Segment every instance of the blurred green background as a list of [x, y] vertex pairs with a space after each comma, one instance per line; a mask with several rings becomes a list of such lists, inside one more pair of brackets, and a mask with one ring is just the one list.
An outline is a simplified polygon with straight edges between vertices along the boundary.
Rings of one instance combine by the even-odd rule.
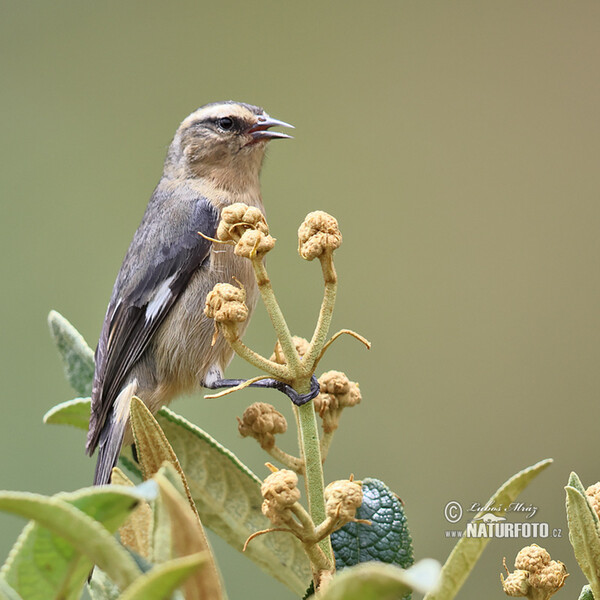
[[[46, 329], [46, 314], [53, 308], [65, 314], [94, 348], [117, 270], [161, 170], [166, 149], [179, 122], [200, 104], [232, 98], [263, 106], [273, 116], [296, 124], [295, 141], [272, 143], [263, 173], [263, 194], [272, 230], [279, 241], [268, 262], [274, 286], [294, 333], [310, 336], [321, 295], [320, 267], [297, 258], [296, 228], [308, 211], [322, 208], [338, 217], [345, 241], [336, 256], [341, 288], [333, 328], [353, 328], [373, 341], [370, 353], [349, 338], [337, 342], [322, 366], [343, 370], [361, 385], [363, 404], [345, 414], [326, 467], [326, 478], [377, 476], [404, 499], [417, 556], [444, 560], [455, 542], [446, 538], [445, 504], [483, 502], [512, 473], [547, 456], [556, 461], [521, 497], [539, 508], [536, 519], [562, 531], [562, 538], [538, 541], [573, 572], [566, 585], [574, 598], [583, 583], [567, 539], [563, 487], [572, 469], [588, 484], [600, 479], [597, 433], [600, 347], [599, 206], [600, 4], [591, 1], [331, 2], [31, 2], [3, 2], [0, 11], [0, 164], [2, 301], [0, 488], [51, 493], [89, 485], [94, 462], [83, 455], [83, 432], [42, 425], [42, 414], [54, 404], [73, 397]], [[281, 396], [250, 391], [215, 402], [197, 396], [179, 400], [173, 407], [212, 433], [264, 477], [264, 457], [253, 442], [238, 437], [235, 419], [252, 400], [267, 399], [291, 415]], [[215, 540], [230, 598], [292, 598], [285, 588], [259, 573], [244, 557]], [[458, 598], [503, 598], [498, 578], [503, 555], [510, 561], [528, 540], [493, 540]], [[249, 345], [268, 354], [274, 339], [263, 309], [258, 311], [245, 338]], [[24, 523], [0, 513], [0, 559], [4, 559]], [[228, 369], [231, 377], [254, 373], [238, 360]], [[293, 433], [282, 445], [294, 450]]]

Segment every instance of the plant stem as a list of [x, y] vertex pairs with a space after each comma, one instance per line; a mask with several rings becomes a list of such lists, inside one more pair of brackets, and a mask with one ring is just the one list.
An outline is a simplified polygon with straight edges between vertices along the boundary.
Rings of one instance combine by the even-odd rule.
[[257, 283], [264, 303], [281, 345], [282, 350], [288, 366], [293, 374], [297, 376], [303, 372], [301, 362], [292, 339], [292, 337], [282, 312], [276, 299], [265, 267], [262, 258], [255, 258], [251, 260], [254, 270]]
[[[324, 482], [317, 422], [313, 402], [308, 402], [298, 408], [301, 442], [301, 451], [305, 466], [305, 483], [310, 515], [313, 521], [317, 525], [324, 521], [326, 517], [324, 495]], [[328, 559], [333, 563], [333, 553], [329, 536], [318, 544]], [[305, 394], [309, 386], [307, 381], [306, 390], [298, 390]]]
[[277, 378], [284, 380], [289, 379], [290, 375], [289, 370], [287, 366], [278, 364], [266, 359], [249, 348], [241, 341], [236, 332], [231, 336], [227, 330], [224, 331], [227, 341], [237, 354], [251, 364]]
[[326, 250], [320, 259], [325, 286], [323, 299], [317, 323], [307, 351], [302, 360], [302, 364], [309, 370], [314, 370], [315, 363], [319, 359], [327, 337], [333, 313], [335, 303], [337, 288], [337, 276], [333, 262], [333, 255], [331, 250]]
[[298, 458], [287, 453], [276, 445], [270, 448], [263, 448], [271, 457], [280, 462], [287, 468], [299, 474], [304, 474], [304, 465], [301, 459]]

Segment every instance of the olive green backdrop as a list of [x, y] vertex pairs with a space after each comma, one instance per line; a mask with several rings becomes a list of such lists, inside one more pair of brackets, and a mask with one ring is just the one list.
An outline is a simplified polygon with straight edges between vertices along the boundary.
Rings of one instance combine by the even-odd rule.
[[[73, 397], [46, 329], [46, 313], [54, 307], [68, 317], [94, 347], [115, 275], [161, 170], [165, 151], [179, 122], [201, 103], [233, 98], [264, 106], [271, 115], [296, 124], [295, 141], [272, 143], [263, 173], [263, 193], [272, 231], [279, 241], [268, 262], [274, 285], [294, 333], [310, 335], [320, 300], [320, 267], [297, 258], [295, 229], [309, 210], [324, 209], [339, 218], [345, 242], [336, 255], [341, 287], [333, 328], [354, 328], [374, 342], [370, 352], [346, 338], [331, 350], [322, 366], [343, 370], [361, 385], [364, 403], [346, 414], [326, 466], [326, 478], [377, 476], [404, 499], [418, 557], [445, 559], [454, 542], [445, 537], [444, 507], [448, 501], [483, 502], [512, 473], [547, 456], [556, 461], [525, 493], [523, 500], [540, 508], [534, 520], [562, 530], [562, 538], [540, 541], [573, 572], [562, 595], [576, 597], [582, 582], [566, 536], [563, 487], [572, 469], [588, 484], [600, 479], [598, 443], [600, 332], [599, 207], [600, 5], [596, 2], [516, 1], [494, 2], [182, 2], [2, 2], [0, 10], [1, 322], [0, 488], [50, 493], [82, 487], [90, 483], [94, 462], [83, 455], [83, 432], [42, 425], [42, 414], [54, 404]], [[238, 437], [235, 419], [251, 401], [266, 398], [291, 415], [283, 396], [252, 391], [214, 402], [195, 395], [173, 405], [240, 455], [262, 477], [267, 472], [255, 443]], [[215, 541], [230, 598], [292, 598], [285, 588], [259, 573], [244, 557]], [[511, 560], [526, 540], [494, 540], [458, 598], [503, 598], [498, 579], [503, 555]], [[259, 310], [245, 339], [253, 348], [269, 353], [274, 339], [263, 309]], [[24, 523], [2, 514], [0, 518], [0, 554], [3, 559]], [[239, 361], [228, 369], [231, 377], [254, 373]], [[292, 450], [296, 441], [292, 433], [283, 445]]]

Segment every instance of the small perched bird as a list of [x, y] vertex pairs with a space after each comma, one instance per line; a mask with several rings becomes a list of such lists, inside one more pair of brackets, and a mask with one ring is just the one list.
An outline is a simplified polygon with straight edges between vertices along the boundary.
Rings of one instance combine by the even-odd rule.
[[213, 324], [203, 313], [206, 296], [217, 282], [229, 282], [234, 276], [245, 286], [249, 311], [255, 306], [258, 294], [250, 262], [234, 255], [232, 247], [225, 245], [215, 247], [197, 232], [214, 238], [222, 208], [239, 201], [263, 210], [259, 179], [267, 141], [292, 137], [269, 129], [275, 126], [292, 126], [268, 116], [260, 107], [231, 101], [205, 105], [187, 117], [180, 125], [168, 150], [162, 176], [152, 196], [117, 276], [97, 347], [90, 420], [86, 448], [89, 455], [99, 448], [94, 484], [108, 484], [123, 443], [131, 443], [132, 439], [128, 424], [130, 402], [133, 395], [140, 397], [153, 413], [177, 395], [204, 386], [213, 388], [232, 358], [233, 352], [221, 336], [212, 346]]

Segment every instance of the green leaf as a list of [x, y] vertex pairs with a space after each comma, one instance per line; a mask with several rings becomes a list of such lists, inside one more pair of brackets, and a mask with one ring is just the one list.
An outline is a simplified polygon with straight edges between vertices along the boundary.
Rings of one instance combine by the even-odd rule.
[[80, 429], [87, 430], [89, 423], [91, 407], [91, 402], [90, 398], [78, 398], [59, 404], [49, 410], [43, 417], [43, 422], [47, 424], [61, 424], [70, 425]]
[[362, 480], [363, 502], [356, 513], [356, 518], [369, 521], [371, 525], [360, 523], [349, 523], [331, 535], [331, 539], [338, 569], [364, 562], [373, 561], [395, 564], [405, 569], [414, 563], [412, 544], [403, 505], [382, 481], [371, 478]]
[[589, 582], [594, 598], [600, 598], [600, 537], [596, 523], [592, 516], [589, 504], [585, 495], [574, 487], [566, 486], [565, 488], [567, 495], [566, 505], [569, 530], [569, 539], [573, 547], [578, 564]]
[[[202, 552], [171, 560], [155, 567], [150, 571], [137, 579], [118, 600], [164, 600], [186, 580], [195, 574], [200, 567], [206, 562], [206, 554]], [[216, 598], [213, 596], [203, 596], [207, 598]]]
[[[441, 581], [439, 587], [433, 592], [427, 594], [424, 600], [452, 600], [456, 595], [489, 542], [489, 538], [469, 537], [464, 536], [460, 539], [451, 552], [442, 569]], [[552, 463], [552, 459], [547, 459], [519, 472], [501, 486], [488, 502], [496, 506], [508, 507], [531, 481], [535, 477]], [[493, 512], [497, 516], [502, 516], [507, 508]], [[474, 520], [482, 516], [487, 511], [482, 511], [475, 516]]]
[[578, 600], [594, 600], [594, 595], [593, 597], [592, 591], [589, 585], [587, 585], [583, 587]]
[[169, 514], [170, 519], [172, 547], [177, 557], [203, 554], [205, 565], [201, 572], [195, 572], [185, 587], [185, 594], [186, 600], [199, 600], [206, 598], [217, 600], [224, 598], [220, 573], [217, 567], [200, 521], [196, 512], [189, 505], [185, 492], [181, 493], [169, 480], [174, 478], [178, 480], [179, 476], [172, 465], [168, 464], [155, 475], [155, 479], [159, 486], [162, 502]]
[[[578, 476], [575, 472], [571, 472], [569, 477], [568, 486], [575, 488], [578, 491], [585, 497], [587, 498], [585, 489], [581, 481]], [[588, 501], [587, 505], [594, 521], [600, 532], [600, 521], [595, 511], [592, 507]]]
[[[212, 530], [240, 552], [251, 533], [273, 526], [260, 510], [262, 502], [260, 491], [261, 480], [231, 453], [208, 434], [167, 408], [163, 408], [156, 414], [156, 419], [173, 449], [186, 476], [191, 493], [203, 524]], [[311, 579], [310, 565], [300, 543], [295, 537], [285, 533], [274, 533], [254, 539], [244, 554], [264, 570], [300, 596], [304, 593]], [[73, 424], [87, 430], [85, 418], [89, 418], [89, 400], [79, 399], [57, 405], [47, 415], [46, 422]], [[124, 448], [121, 454], [121, 461], [133, 471], [137, 470], [130, 448]]]
[[51, 334], [57, 346], [63, 360], [67, 379], [76, 392], [82, 396], [90, 396], [94, 372], [94, 354], [78, 331], [59, 312], [51, 311], [48, 316], [48, 321]]
[[362, 563], [345, 569], [334, 577], [323, 593], [319, 595], [319, 600], [396, 600], [409, 593], [413, 590], [422, 593], [426, 593], [434, 588], [438, 581], [440, 572], [440, 566], [438, 562], [432, 559], [423, 559], [406, 571], [394, 565], [377, 562]]
[[0, 579], [0, 600], [22, 600], [21, 596], [12, 588], [9, 585], [1, 576]]
[[[183, 469], [202, 522], [235, 548], [241, 551], [247, 538], [254, 532], [272, 527], [272, 523], [261, 513], [262, 497], [260, 490], [261, 480], [231, 453], [205, 432], [168, 409], [163, 407], [157, 414], [157, 420], [168, 439]], [[277, 532], [254, 539], [244, 554], [264, 570], [300, 596], [304, 593], [311, 579], [310, 565], [299, 541], [290, 534]]]
[[130, 556], [111, 535], [141, 499], [148, 499], [156, 495], [156, 484], [152, 482], [133, 489], [116, 486], [88, 488], [73, 493], [50, 497], [33, 494], [10, 492], [0, 492], [0, 509], [37, 521], [28, 523], [12, 550], [0, 574], [26, 600], [33, 600], [60, 597], [69, 600], [79, 598], [81, 589], [94, 563], [98, 564], [121, 586], [132, 581], [139, 571]]

